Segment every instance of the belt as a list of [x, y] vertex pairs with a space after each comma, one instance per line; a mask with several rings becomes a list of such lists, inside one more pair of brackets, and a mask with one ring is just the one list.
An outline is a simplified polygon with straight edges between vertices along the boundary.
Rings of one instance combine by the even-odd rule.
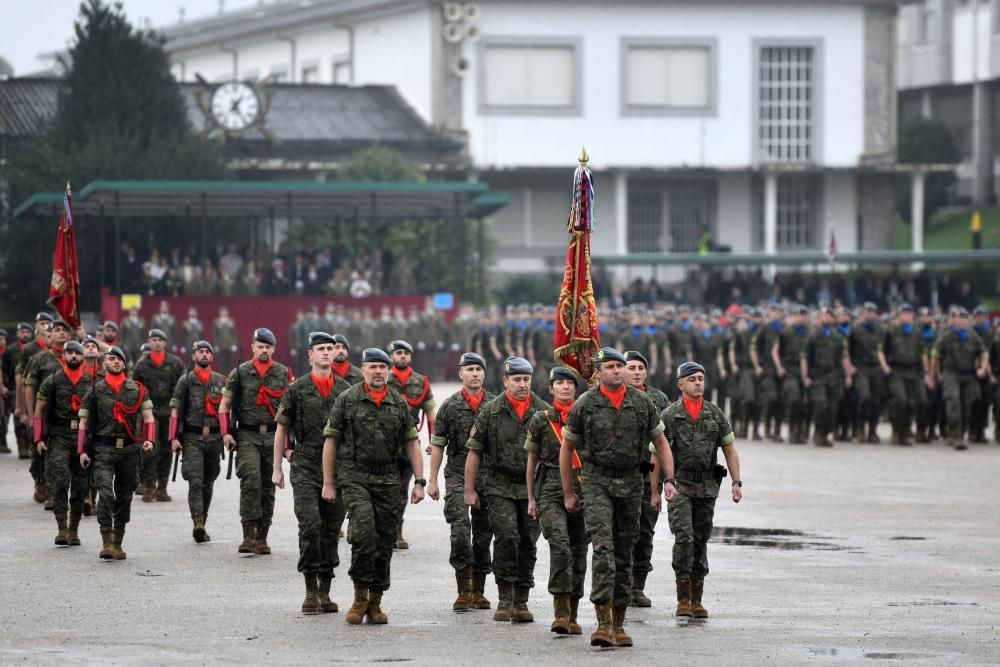
[[276, 424], [267, 425], [265, 424], [240, 424], [237, 428], [238, 431], [264, 434], [273, 433], [276, 431]]
[[109, 436], [104, 436], [95, 435], [93, 439], [94, 445], [104, 445], [118, 449], [122, 449], [128, 446], [137, 443], [134, 443], [126, 437], [117, 438]]
[[500, 478], [504, 480], [508, 483], [519, 485], [527, 485], [525, 473], [510, 473], [502, 470], [494, 469], [487, 474], [495, 478]]
[[218, 434], [220, 430], [218, 426], [214, 427], [204, 426], [200, 427], [185, 425], [183, 428], [183, 433], [188, 434], [196, 434], [205, 437], [215, 434]]
[[76, 419], [68, 420], [55, 418], [50, 421], [50, 429], [62, 429], [70, 431], [78, 431], [78, 420]]
[[681, 470], [675, 470], [675, 478], [682, 480], [697, 483], [703, 482], [706, 479], [713, 479], [714, 470], [706, 471], [697, 471]]
[[585, 463], [585, 470], [589, 472], [596, 472], [603, 476], [615, 479], [621, 479], [635, 475], [642, 475], [638, 467], [618, 468], [607, 467], [591, 463]]

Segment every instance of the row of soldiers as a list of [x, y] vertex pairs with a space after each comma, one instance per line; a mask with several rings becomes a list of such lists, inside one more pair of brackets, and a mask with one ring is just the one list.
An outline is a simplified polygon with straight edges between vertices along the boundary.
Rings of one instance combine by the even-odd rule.
[[[720, 480], [712, 466], [720, 446], [734, 474], [734, 501], [741, 494], [732, 431], [720, 409], [705, 402], [703, 414], [714, 428], [698, 426], [705, 371], [699, 364], [682, 364], [676, 376], [696, 392], [674, 405], [675, 421], [664, 395], [645, 385], [648, 360], [636, 350], [625, 356], [610, 347], [598, 354], [599, 386], [583, 395], [605, 413], [571, 409], [580, 378], [565, 368], [553, 368], [548, 377], [551, 405], [530, 391], [534, 370], [527, 360], [514, 356], [504, 362], [504, 394], [495, 399], [481, 390], [487, 361], [473, 352], [461, 356], [463, 388], [437, 414], [428, 379], [412, 370], [413, 346], [402, 340], [363, 351], [363, 370], [350, 365], [347, 337], [315, 331], [308, 338], [309, 373], [295, 380], [288, 368], [272, 360], [277, 340], [267, 328], [254, 331], [252, 357], [225, 376], [212, 369], [215, 348], [205, 340], [193, 342], [191, 370], [167, 350], [167, 334], [155, 328], [148, 333], [149, 350], [125, 374], [127, 355], [118, 345], [106, 346], [101, 365], [98, 339], [73, 340], [67, 323], [55, 319], [43, 332], [26, 374], [34, 450], [48, 461], [46, 478], [59, 530], [55, 544], [79, 545], [78, 528], [87, 474], [92, 465], [104, 559], [126, 559], [122, 544], [141, 470], [144, 500], [165, 500], [170, 453], [182, 454], [195, 542], [210, 541], [205, 525], [224, 447], [236, 451], [244, 538], [237, 551], [265, 555], [276, 486], [284, 487], [282, 460], [289, 460], [300, 541], [299, 569], [307, 581], [303, 612], [337, 611], [329, 596], [340, 528], [348, 515], [355, 596], [347, 622], [386, 623], [382, 606], [393, 548], [405, 548], [401, 520], [405, 504], [423, 499], [423, 461], [417, 446], [418, 415], [422, 415], [432, 433], [432, 497], [438, 499], [437, 474], [447, 451], [446, 482], [450, 490], [461, 489], [463, 524], [452, 493], [446, 494], [446, 518], [453, 524], [452, 555], [460, 594], [454, 608], [490, 608], [483, 589], [486, 572], [493, 568], [500, 596], [496, 620], [518, 622], [534, 620], [526, 605], [540, 523], [554, 553], [549, 590], [554, 594], [554, 632], [580, 634], [575, 612], [582, 592], [581, 539], [595, 542], [593, 600], [599, 621], [590, 643], [600, 646], [632, 645], [623, 629], [625, 604], [650, 604], [641, 590], [650, 567], [653, 528], [664, 481], [675, 536], [674, 569], [678, 576], [678, 615], [708, 616], [701, 603], [711, 519], [697, 504], [702, 496], [713, 504]], [[493, 558], [480, 542], [483, 522], [471, 523], [488, 504], [488, 532], [496, 537]], [[686, 441], [676, 479], [661, 412], [675, 449]], [[462, 562], [456, 533], [465, 535], [471, 562]], [[567, 466], [572, 449], [578, 448], [586, 466]], [[459, 403], [471, 409], [473, 421], [448, 408]], [[549, 501], [561, 487], [564, 507], [557, 512]], [[579, 512], [582, 495], [586, 521], [569, 521]], [[560, 473], [543, 481], [547, 468]], [[572, 563], [559, 561], [570, 552]]]

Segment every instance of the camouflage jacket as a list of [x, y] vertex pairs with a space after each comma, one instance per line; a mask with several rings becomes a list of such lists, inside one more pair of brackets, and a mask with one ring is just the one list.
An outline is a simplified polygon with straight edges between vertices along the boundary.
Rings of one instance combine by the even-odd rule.
[[405, 386], [401, 386], [399, 381], [394, 374], [390, 371], [388, 378], [388, 384], [395, 389], [403, 396], [414, 419], [414, 424], [418, 423], [417, 413], [422, 409], [425, 413], [434, 409], [435, 402], [428, 379], [423, 375], [415, 371], [412, 372]]
[[275, 418], [276, 422], [288, 427], [295, 440], [295, 452], [320, 455], [322, 451], [325, 426], [338, 396], [352, 386], [334, 374], [332, 389], [325, 399], [313, 381], [311, 374], [306, 374], [293, 382], [282, 398]]
[[59, 358], [50, 349], [43, 352], [35, 354], [28, 363], [22, 381], [25, 386], [39, 387], [46, 378], [58, 371], [62, 369], [62, 364]]
[[[443, 448], [446, 456], [445, 471], [450, 475], [464, 475], [464, 469], [468, 451], [466, 444], [478, 411], [474, 413], [460, 390], [445, 399], [436, 413], [434, 435], [431, 440], [431, 445]], [[483, 388], [484, 397], [479, 407], [479, 412], [496, 396]]]
[[907, 333], [900, 324], [891, 328], [886, 337], [883, 349], [888, 363], [896, 370], [922, 370], [922, 359], [924, 355], [924, 344], [915, 324]]
[[83, 399], [91, 387], [92, 376], [84, 371], [75, 386], [62, 368], [56, 372], [46, 377], [39, 387], [36, 401], [46, 401], [46, 413], [41, 415], [51, 430], [54, 425], [62, 429], [70, 429], [65, 423], [77, 420], [79, 411], [83, 404]]
[[[348, 363], [348, 369], [341, 379], [345, 381], [350, 385], [358, 384], [364, 381], [360, 368]], [[336, 370], [333, 374], [337, 375]]]
[[876, 322], [871, 324], [871, 331], [866, 328], [864, 321], [853, 327], [849, 339], [849, 353], [853, 363], [857, 366], [863, 368], [879, 368], [879, 362], [876, 351], [883, 348], [886, 336], [884, 328]]
[[986, 349], [978, 335], [970, 328], [966, 330], [967, 334], [963, 340], [960, 332], [954, 329], [948, 329], [938, 338], [932, 354], [940, 360], [940, 368], [942, 372], [970, 375], [974, 373], [977, 359], [986, 354]]
[[157, 367], [147, 355], [135, 363], [132, 373], [132, 378], [143, 384], [149, 392], [149, 397], [153, 404], [157, 418], [165, 418], [169, 417], [170, 402], [178, 382], [185, 372], [185, 367], [183, 363], [177, 356], [167, 352], [165, 358], [161, 366]]
[[481, 457], [481, 466], [484, 473], [484, 489], [486, 494], [517, 500], [527, 500], [526, 481], [527, 453], [524, 448], [529, 423], [535, 413], [543, 411], [551, 407], [534, 393], [530, 395], [531, 404], [524, 416], [523, 420], [518, 418], [505, 393], [480, 406], [466, 444], [468, 450], [477, 452]]
[[[285, 392], [294, 378], [288, 368], [277, 362], [273, 362], [263, 378], [259, 376], [252, 360], [248, 360], [235, 368], [229, 373], [222, 395], [233, 400], [232, 410], [233, 422], [238, 422], [244, 426], [272, 425], [280, 402], [280, 397], [274, 397]], [[258, 404], [258, 397], [262, 398], [262, 404]], [[267, 392], [261, 392], [262, 387]]]
[[810, 333], [804, 353], [808, 361], [810, 378], [832, 374], [842, 373], [842, 359], [848, 355], [846, 339], [832, 327], [826, 329], [818, 327]]
[[718, 448], [733, 443], [735, 439], [730, 423], [720, 408], [709, 401], [704, 401], [697, 421], [693, 421], [685, 408], [681, 399], [668, 406], [661, 414], [673, 458], [678, 491], [688, 496], [701, 497], [718, 497], [719, 485], [714, 476]]
[[189, 371], [182, 375], [176, 384], [169, 404], [170, 408], [178, 409], [181, 425], [196, 428], [206, 427], [215, 428], [219, 425], [217, 415], [208, 415], [206, 396], [213, 405], [213, 409], [217, 411], [225, 383], [225, 376], [213, 369], [207, 386], [200, 381], [194, 371]]
[[125, 427], [114, 419], [115, 406], [119, 403], [132, 414], [123, 416], [135, 438], [134, 442], [141, 442], [143, 438], [142, 425], [142, 410], [153, 409], [153, 404], [149, 399], [145, 387], [133, 379], [127, 379], [120, 393], [117, 396], [104, 379], [98, 382], [85, 394], [79, 417], [88, 419], [88, 431], [96, 436], [124, 439], [125, 445], [133, 441]]

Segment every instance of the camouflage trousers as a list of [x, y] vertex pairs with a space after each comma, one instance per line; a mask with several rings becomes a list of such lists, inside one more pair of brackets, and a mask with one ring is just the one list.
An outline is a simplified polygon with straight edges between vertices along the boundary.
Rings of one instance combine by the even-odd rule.
[[203, 439], [200, 435], [191, 433], [182, 433], [179, 438], [182, 444], [181, 475], [188, 483], [188, 502], [191, 515], [200, 514], [207, 518], [213, 494], [214, 484], [220, 473], [220, 457], [222, 450], [221, 438], [216, 434], [209, 439]]
[[593, 473], [585, 476], [583, 486], [584, 499], [583, 506], [587, 530], [593, 547], [592, 564], [592, 589], [590, 599], [595, 604], [611, 603], [616, 606], [625, 606], [631, 602], [631, 581], [633, 552], [639, 535], [642, 506], [641, 489], [629, 495], [617, 492], [620, 480], [612, 480]]
[[763, 416], [768, 417], [778, 417], [783, 416], [784, 407], [781, 404], [780, 387], [781, 380], [774, 375], [764, 375], [760, 378], [759, 385], [759, 392], [758, 397], [760, 410]]
[[969, 428], [972, 406], [981, 399], [979, 379], [973, 373], [965, 374], [947, 372], [943, 374], [942, 389], [948, 428], [948, 437], [961, 439]]
[[133, 496], [139, 480], [139, 464], [141, 453], [140, 445], [132, 442], [121, 449], [105, 445], [95, 445], [92, 465], [95, 486], [99, 495], [96, 515], [101, 528], [110, 528], [123, 531], [130, 518], [130, 513]]
[[494, 577], [497, 583], [510, 584], [520, 588], [531, 588], [535, 585], [533, 575], [537, 554], [536, 543], [540, 533], [539, 522], [528, 515], [527, 510], [528, 500], [515, 500], [510, 498], [490, 495], [488, 501], [490, 524], [494, 534], [494, 556], [493, 561]]
[[787, 422], [791, 424], [793, 420], [801, 420], [805, 419], [808, 412], [807, 395], [801, 379], [798, 374], [787, 373], [782, 380], [782, 397], [785, 408], [785, 417]]
[[169, 431], [169, 413], [155, 414], [156, 432], [156, 438], [153, 453], [142, 454], [141, 461], [142, 483], [147, 488], [155, 488], [158, 483], [165, 489], [169, 480], [173, 455], [168, 437]]
[[988, 425], [989, 419], [989, 411], [994, 402], [994, 395], [996, 392], [996, 387], [990, 384], [989, 378], [985, 378], [979, 381], [980, 387], [980, 398], [972, 404], [970, 411], [970, 432], [980, 434], [984, 432]]
[[853, 382], [857, 394], [858, 404], [858, 418], [863, 423], [875, 424], [879, 421], [882, 408], [886, 400], [886, 379], [880, 367], [859, 366]]
[[409, 498], [410, 484], [413, 479], [413, 467], [408, 459], [399, 459], [399, 478], [398, 501], [398, 507], [396, 523], [397, 538], [402, 538], [402, 534], [404, 518], [404, 514], [409, 503]]
[[922, 369], [917, 368], [913, 369], [895, 369], [890, 378], [889, 384], [891, 399], [890, 404], [893, 422], [898, 426], [902, 426], [908, 429], [914, 418], [927, 410], [928, 400]]
[[237, 444], [236, 465], [237, 475], [240, 480], [240, 517], [242, 522], [253, 521], [261, 521], [263, 525], [270, 527], [274, 511], [275, 489], [272, 479], [274, 433], [264, 434], [242, 430], [238, 430], [236, 436]]
[[47, 448], [47, 459], [45, 467], [47, 496], [53, 500], [53, 509], [56, 516], [68, 514], [81, 515], [83, 510], [83, 500], [88, 488], [88, 472], [79, 464], [75, 431], [65, 435], [50, 435], [46, 442]]
[[844, 377], [838, 372], [828, 372], [823, 374], [819, 374], [812, 378], [813, 382], [810, 388], [810, 403], [812, 410], [812, 416], [818, 432], [831, 433], [835, 425], [837, 409], [840, 404], [844, 389]]
[[346, 539], [351, 545], [351, 564], [349, 575], [353, 582], [367, 584], [370, 591], [381, 592], [390, 589], [390, 567], [396, 535], [398, 504], [398, 480], [394, 477], [381, 476], [365, 483], [352, 480], [341, 480], [339, 493], [342, 497], [345, 508], [350, 518]]
[[340, 532], [346, 515], [344, 500], [339, 494], [332, 504], [321, 498], [323, 479], [321, 448], [315, 448], [308, 451], [294, 451], [290, 466], [290, 478], [293, 494], [294, 513], [298, 522], [299, 556], [297, 568], [300, 573], [332, 578], [336, 567], [340, 564], [338, 549]]
[[647, 479], [644, 485], [644, 493], [640, 518], [639, 534], [633, 553], [633, 564], [632, 571], [634, 575], [647, 574], [653, 570], [651, 562], [655, 529], [659, 516], [659, 512], [653, 508], [650, 501], [651, 495], [651, 487]]
[[[542, 533], [549, 544], [550, 556], [548, 591], [553, 595], [569, 595], [574, 599], [583, 598], [587, 568], [587, 559], [589, 543], [583, 512], [571, 513], [566, 511], [560, 483], [558, 479], [547, 480], [538, 501], [539, 517]], [[582, 491], [577, 484], [577, 494], [582, 496]]]
[[759, 414], [755, 377], [752, 369], [743, 368], [737, 373], [729, 375], [729, 392], [732, 409], [737, 418], [746, 419], [757, 418]]
[[491, 552], [491, 544], [493, 537], [489, 517], [489, 502], [482, 493], [481, 485], [477, 485], [480, 496], [481, 507], [477, 509], [466, 506], [464, 500], [464, 475], [445, 470], [445, 518], [450, 527], [450, 564], [457, 571], [471, 569], [477, 574], [487, 575], [492, 571]]
[[674, 500], [668, 504], [668, 523], [674, 538], [672, 565], [676, 578], [687, 578], [697, 581], [702, 581], [709, 572], [707, 553], [707, 544], [712, 534], [715, 502], [717, 498], [709, 497], [695, 497], [679, 493]]

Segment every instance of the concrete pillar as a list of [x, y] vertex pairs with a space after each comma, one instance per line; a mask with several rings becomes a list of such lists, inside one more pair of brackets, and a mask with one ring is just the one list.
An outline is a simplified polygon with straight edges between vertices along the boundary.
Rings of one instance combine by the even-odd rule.
[[[764, 189], [764, 251], [767, 256], [776, 256], [777, 238], [777, 174], [770, 172], [765, 174]], [[767, 264], [765, 270], [765, 275], [769, 281], [773, 281], [776, 271], [775, 264]]]
[[993, 197], [993, 169], [994, 159], [992, 141], [992, 98], [990, 89], [987, 83], [978, 82], [973, 85], [973, 96], [972, 100], [973, 110], [973, 140], [974, 182], [974, 196], [978, 208], [985, 208], [991, 204]]
[[523, 244], [526, 249], [532, 247], [531, 234], [533, 223], [533, 205], [532, 190], [530, 187], [526, 187], [523, 192], [524, 219], [523, 234]]
[[[621, 256], [628, 255], [628, 174], [623, 171], [616, 171], [614, 179], [615, 186], [614, 205], [615, 247], [615, 254]], [[627, 275], [626, 266], [616, 266], [614, 273], [614, 278], [616, 285], [623, 288], [626, 286]]]
[[925, 120], [929, 120], [933, 118], [933, 106], [932, 93], [930, 88], [926, 88], [921, 91], [920, 103], [921, 102], [920, 110], [921, 118]]
[[924, 250], [924, 187], [926, 174], [922, 171], [913, 171], [911, 177], [912, 181], [911, 204], [911, 215], [912, 249], [913, 253], [922, 253]]

